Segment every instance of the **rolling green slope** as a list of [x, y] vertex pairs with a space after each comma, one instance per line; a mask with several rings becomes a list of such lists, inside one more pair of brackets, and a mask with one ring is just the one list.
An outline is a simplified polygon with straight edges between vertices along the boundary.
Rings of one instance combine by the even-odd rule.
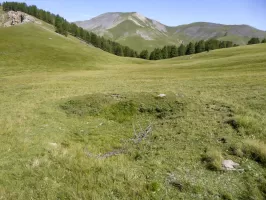
[[[266, 171], [265, 167], [266, 153], [265, 147], [266, 117], [266, 45], [262, 44], [217, 50], [189, 56], [157, 61], [146, 61], [117, 57], [86, 45], [72, 37], [66, 38], [54, 33], [50, 26], [43, 24], [27, 24], [8, 28], [0, 29], [0, 190], [0, 199], [22, 200], [27, 199], [213, 199], [265, 199]], [[240, 164], [240, 171], [226, 171], [221, 167], [224, 159], [229, 159]], [[158, 94], [166, 94], [165, 98], [158, 98]]]
[[19, 72], [27, 70], [30, 71], [59, 71], [69, 69], [67, 70], [84, 69], [82, 70], [97, 69], [101, 64], [101, 66], [112, 64], [121, 64], [139, 62], [134, 59], [124, 59], [105, 52], [92, 46], [89, 46], [73, 37], [65, 37], [55, 33], [53, 29], [50, 25], [43, 23], [42, 25], [34, 24], [28, 24], [0, 29], [0, 38], [4, 38], [0, 44], [0, 58], [1, 56], [0, 67], [1, 73], [7, 73], [6, 70], [9, 69], [8, 71], [13, 69]]

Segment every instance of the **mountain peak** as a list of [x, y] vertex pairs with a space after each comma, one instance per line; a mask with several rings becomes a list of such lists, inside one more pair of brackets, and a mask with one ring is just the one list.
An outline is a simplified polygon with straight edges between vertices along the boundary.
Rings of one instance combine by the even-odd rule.
[[83, 28], [96, 33], [96, 34], [101, 35], [128, 46], [137, 50], [146, 49], [150, 50], [156, 47], [161, 47], [164, 45], [178, 45], [182, 43], [187, 43], [191, 41], [207, 40], [212, 38], [231, 41], [238, 44], [246, 44], [246, 43], [250, 37], [257, 37], [262, 38], [266, 37], [265, 32], [246, 25], [228, 25], [206, 22], [198, 22], [177, 26], [169, 27], [155, 20], [146, 17], [140, 13], [136, 12], [109, 12], [83, 22], [76, 22], [77, 25]]
[[145, 23], [147, 19], [145, 16], [137, 12], [135, 12], [134, 11], [133, 16], [139, 19]]

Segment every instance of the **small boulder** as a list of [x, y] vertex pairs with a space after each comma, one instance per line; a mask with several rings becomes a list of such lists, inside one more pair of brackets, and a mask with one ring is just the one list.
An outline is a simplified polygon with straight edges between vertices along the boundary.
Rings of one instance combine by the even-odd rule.
[[159, 94], [158, 97], [164, 98], [165, 96], [166, 98], [166, 94]]
[[222, 163], [222, 167], [226, 170], [236, 170], [237, 167], [239, 167], [239, 164], [234, 162], [231, 160], [223, 160]]
[[58, 144], [56, 143], [49, 143], [50, 146], [56, 148], [57, 148]]

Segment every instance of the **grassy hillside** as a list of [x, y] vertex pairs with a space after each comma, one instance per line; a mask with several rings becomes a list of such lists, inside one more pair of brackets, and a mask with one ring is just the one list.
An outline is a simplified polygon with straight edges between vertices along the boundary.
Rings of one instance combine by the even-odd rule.
[[[265, 139], [266, 123], [266, 45], [264, 44], [218, 50], [200, 54], [155, 62], [116, 57], [86, 45], [73, 38], [66, 38], [58, 35], [45, 26], [28, 24], [0, 30], [0, 38], [6, 38], [0, 42], [0, 161], [0, 198], [6, 199], [164, 199], [265, 199], [266, 171], [265, 167], [266, 161]], [[241, 171], [225, 171], [221, 169], [221, 159], [231, 159], [240, 164]], [[166, 94], [166, 98], [157, 98], [160, 93]], [[146, 136], [141, 134], [147, 127], [148, 132]]]
[[[66, 37], [56, 34], [51, 26], [45, 24], [41, 26], [32, 24], [27, 24], [25, 25], [1, 29], [0, 33], [0, 37], [6, 39], [1, 41], [0, 45], [1, 53], [1, 66], [5, 66], [5, 68], [1, 68], [1, 73], [7, 73], [6, 68], [11, 69], [11, 68], [17, 71], [22, 71], [26, 70], [31, 71], [53, 71], [82, 69], [86, 70], [91, 69], [96, 69], [105, 64], [124, 64], [125, 60], [104, 52], [99, 49], [89, 46], [73, 37]], [[128, 60], [130, 62], [135, 62], [132, 58], [132, 61]]]

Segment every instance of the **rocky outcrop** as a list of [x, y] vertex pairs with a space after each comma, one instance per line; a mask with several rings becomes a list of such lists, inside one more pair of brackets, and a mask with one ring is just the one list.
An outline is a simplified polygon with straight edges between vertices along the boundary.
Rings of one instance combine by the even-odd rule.
[[35, 18], [24, 13], [19, 11], [9, 11], [7, 14], [6, 20], [4, 24], [4, 27], [10, 27], [8, 26], [18, 25], [24, 23], [32, 22], [36, 22]]

